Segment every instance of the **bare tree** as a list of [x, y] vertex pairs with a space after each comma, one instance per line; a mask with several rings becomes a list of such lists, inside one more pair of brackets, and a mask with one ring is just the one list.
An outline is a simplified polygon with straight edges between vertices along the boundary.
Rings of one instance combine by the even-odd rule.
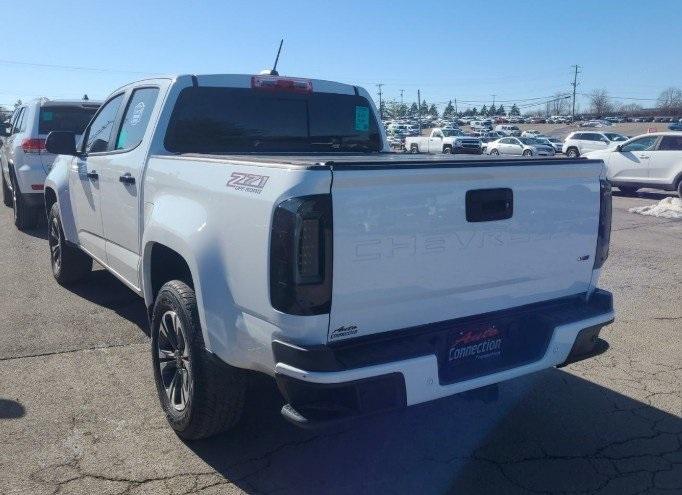
[[625, 104], [620, 107], [620, 112], [628, 114], [635, 114], [639, 112], [643, 109], [642, 105], [635, 103], [628, 103], [630, 104]]
[[675, 87], [670, 87], [662, 91], [657, 100], [657, 105], [660, 109], [668, 111], [676, 111], [682, 109], [682, 89]]
[[590, 95], [591, 111], [598, 116], [602, 116], [608, 113], [612, 110], [612, 106], [606, 89], [595, 89]]
[[566, 95], [562, 93], [556, 93], [551, 101], [548, 102], [547, 109], [549, 115], [563, 115], [568, 112], [568, 100]]

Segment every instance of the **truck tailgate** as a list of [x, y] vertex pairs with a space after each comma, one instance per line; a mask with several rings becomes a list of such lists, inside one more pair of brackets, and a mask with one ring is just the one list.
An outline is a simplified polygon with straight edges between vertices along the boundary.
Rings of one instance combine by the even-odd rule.
[[329, 335], [331, 342], [504, 309], [585, 292], [590, 287], [597, 239], [600, 203], [599, 180], [603, 163], [591, 161], [518, 161], [500, 163], [480, 161], [418, 166], [340, 165], [333, 168], [332, 198], [333, 204], [333, 287]]

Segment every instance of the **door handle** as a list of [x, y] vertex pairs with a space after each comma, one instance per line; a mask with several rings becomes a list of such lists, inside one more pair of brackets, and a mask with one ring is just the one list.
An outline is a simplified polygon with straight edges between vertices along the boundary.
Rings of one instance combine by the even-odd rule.
[[135, 178], [129, 173], [125, 173], [119, 177], [119, 181], [124, 184], [128, 184], [127, 185], [136, 183], [135, 182]]
[[650, 156], [642, 155], [640, 155], [640, 159], [650, 159]]
[[97, 172], [98, 171], [93, 170], [88, 172], [87, 171], [86, 175], [89, 179], [94, 180], [98, 180], [99, 176]]

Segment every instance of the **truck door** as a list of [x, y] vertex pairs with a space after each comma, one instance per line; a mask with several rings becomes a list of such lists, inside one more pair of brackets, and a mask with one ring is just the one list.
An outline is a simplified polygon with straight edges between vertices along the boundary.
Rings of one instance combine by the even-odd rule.
[[444, 136], [441, 131], [432, 131], [431, 136], [428, 141], [428, 153], [442, 153], [443, 147], [443, 142]]
[[101, 260], [106, 260], [100, 203], [101, 199], [101, 191], [100, 174], [103, 168], [111, 159], [110, 142], [114, 126], [119, 114], [123, 97], [123, 93], [115, 96], [103, 105], [84, 133], [83, 154], [72, 161], [69, 172], [69, 188], [72, 206], [80, 245], [92, 255]]
[[116, 131], [112, 149], [114, 154], [101, 171], [102, 193], [101, 210], [106, 243], [106, 257], [109, 267], [136, 288], [140, 287], [139, 271], [140, 247], [140, 193], [143, 168], [146, 161], [148, 145], [142, 145], [159, 92], [159, 87], [137, 87], [129, 93], [121, 121]]

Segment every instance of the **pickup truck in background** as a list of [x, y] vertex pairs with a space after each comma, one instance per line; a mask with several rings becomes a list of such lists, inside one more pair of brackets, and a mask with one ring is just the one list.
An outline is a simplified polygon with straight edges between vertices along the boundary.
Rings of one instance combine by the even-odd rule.
[[462, 153], [477, 154], [482, 154], [482, 149], [481, 140], [475, 137], [466, 136], [461, 130], [455, 129], [450, 129], [434, 128], [431, 132], [429, 136], [409, 137], [405, 138], [405, 150], [411, 153], [429, 153], [458, 154]]
[[151, 361], [160, 403], [172, 428], [184, 439], [205, 438], [235, 425], [242, 412], [249, 371], [273, 376], [286, 401], [281, 414], [300, 426], [312, 426], [422, 403], [589, 357], [605, 349], [596, 336], [614, 317], [611, 294], [596, 287], [601, 268], [608, 255], [612, 200], [601, 160], [511, 159], [469, 160], [390, 153], [370, 95], [360, 87], [327, 81], [262, 75], [185, 75], [136, 82], [114, 91], [90, 122], [77, 148], [74, 132], [51, 132], [45, 148], [58, 156], [45, 183], [51, 268], [57, 281], [65, 285], [87, 276], [95, 259], [145, 301], [151, 326]]

